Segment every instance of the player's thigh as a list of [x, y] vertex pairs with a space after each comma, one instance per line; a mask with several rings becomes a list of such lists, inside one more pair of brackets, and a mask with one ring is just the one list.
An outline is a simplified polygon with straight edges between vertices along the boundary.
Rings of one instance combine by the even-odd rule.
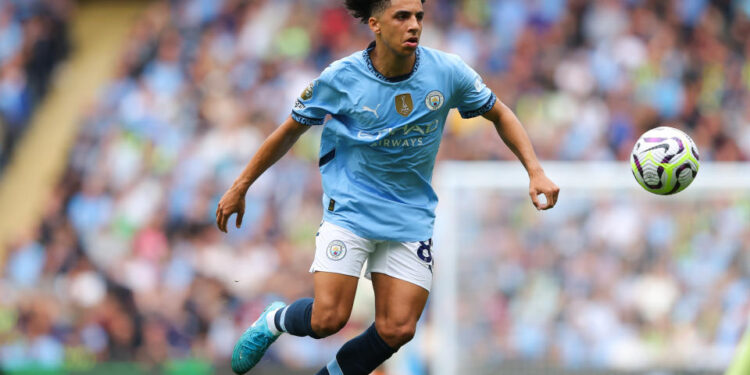
[[313, 277], [314, 285], [314, 299], [312, 315], [315, 321], [322, 321], [335, 326], [343, 325], [348, 319], [351, 313], [359, 278], [352, 276], [342, 274], [319, 271], [314, 273]]
[[338, 320], [350, 314], [358, 280], [364, 263], [374, 248], [373, 243], [343, 228], [328, 222], [323, 222], [316, 236], [316, 253], [309, 271], [313, 273], [315, 301], [313, 305], [313, 315]]
[[373, 253], [369, 255], [367, 267], [366, 277], [371, 278], [372, 273], [381, 273], [416, 285], [423, 288], [429, 293], [432, 284], [434, 259], [432, 251], [432, 240], [425, 241], [405, 242], [386, 241], [380, 242]]
[[371, 241], [363, 238], [340, 226], [324, 221], [316, 234], [315, 240], [316, 246], [314, 260], [308, 272], [314, 273], [320, 271], [359, 277], [364, 263], [375, 249], [375, 244]]
[[429, 291], [418, 285], [384, 274], [376, 272], [372, 274], [372, 281], [375, 295], [376, 313], [376, 317], [380, 317], [398, 322], [409, 322], [416, 323], [419, 319], [423, 310], [429, 295]]
[[409, 341], [415, 332], [417, 323], [422, 313], [429, 295], [429, 291], [423, 287], [410, 282], [381, 273], [373, 272], [371, 277], [375, 294], [376, 314], [376, 328], [379, 333], [388, 344], [395, 348]]

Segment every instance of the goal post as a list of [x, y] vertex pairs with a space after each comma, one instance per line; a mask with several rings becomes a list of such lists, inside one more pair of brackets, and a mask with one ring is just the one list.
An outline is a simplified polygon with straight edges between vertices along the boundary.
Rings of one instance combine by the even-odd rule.
[[[489, 218], [494, 221], [489, 230], [482, 216], [504, 216], [504, 211], [493, 215], [491, 206], [499, 201], [502, 206], [496, 210], [510, 210], [521, 231], [525, 230], [523, 219], [537, 226], [539, 221], [550, 220], [570, 210], [583, 211], [590, 222], [600, 206], [618, 205], [637, 214], [658, 210], [673, 225], [694, 225], [684, 207], [686, 203], [709, 211], [739, 202], [747, 203], [750, 189], [750, 166], [742, 163], [702, 163], [697, 177], [686, 190], [671, 196], [657, 196], [643, 190], [631, 175], [629, 163], [619, 162], [544, 162], [545, 173], [561, 188], [558, 207], [550, 211], [535, 212], [528, 196], [528, 177], [520, 162], [472, 162], [444, 161], [437, 166], [434, 183], [440, 200], [437, 210], [435, 236], [435, 278], [430, 309], [434, 353], [430, 358], [431, 373], [437, 375], [452, 375], [466, 373], [491, 373], [507, 362], [529, 361], [530, 365], [547, 363], [543, 353], [532, 352], [542, 345], [532, 344], [516, 350], [527, 350], [531, 360], [503, 349], [507, 343], [484, 343], [480, 340], [495, 341], [500, 333], [493, 333], [492, 319], [482, 319], [485, 301], [471, 300], [478, 282], [488, 291], [501, 292], [485, 285], [486, 277], [468, 281], [479, 276], [472, 269], [483, 270], [503, 261], [501, 255], [504, 238], [500, 235], [486, 232], [502, 227], [501, 223], [508, 218]], [[646, 353], [638, 357], [638, 350], [633, 349], [632, 357], [612, 358], [603, 368], [614, 371], [664, 369], [693, 370], [724, 371], [734, 353], [725, 347], [710, 348], [713, 354], [709, 359], [691, 359], [692, 348], [686, 347], [677, 360], [661, 353]], [[470, 312], [478, 309], [479, 323], [488, 332], [477, 332], [468, 341], [461, 335], [474, 324]], [[649, 239], [637, 238], [631, 242], [625, 237], [621, 251], [640, 246]], [[666, 313], [656, 300], [647, 302], [662, 315]], [[552, 243], [544, 245], [552, 251], [570, 251]], [[578, 235], [582, 241], [588, 234], [582, 230]], [[531, 231], [522, 235], [532, 239], [535, 232]], [[623, 348], [637, 340], [621, 342]], [[546, 320], [537, 324], [550, 329]], [[560, 285], [550, 288], [561, 294]], [[750, 213], [746, 212], [742, 220], [750, 220]], [[542, 372], [526, 372], [530, 374], [547, 373], [549, 367]], [[583, 354], [595, 348], [582, 348]], [[745, 231], [727, 235], [739, 235], [750, 232]], [[741, 278], [748, 279], [748, 274], [741, 274]], [[488, 246], [493, 249], [477, 251]], [[646, 236], [641, 232], [633, 236]], [[550, 340], [547, 336], [537, 340]], [[508, 298], [508, 303], [518, 302]], [[592, 249], [578, 249], [584, 252]]]

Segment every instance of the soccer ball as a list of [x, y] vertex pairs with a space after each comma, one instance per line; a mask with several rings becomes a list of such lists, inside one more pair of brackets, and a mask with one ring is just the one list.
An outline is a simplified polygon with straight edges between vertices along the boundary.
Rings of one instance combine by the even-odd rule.
[[657, 195], [668, 195], [677, 193], [685, 189], [695, 178], [699, 169], [699, 155], [696, 145], [688, 135], [681, 131], [671, 127], [661, 126], [645, 132], [635, 143], [631, 157], [631, 168], [636, 181], [646, 190]]

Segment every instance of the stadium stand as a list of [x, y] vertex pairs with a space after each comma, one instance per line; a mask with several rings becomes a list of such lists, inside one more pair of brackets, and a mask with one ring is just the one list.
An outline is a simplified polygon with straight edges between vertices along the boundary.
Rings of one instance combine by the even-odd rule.
[[21, 1], [4, 0], [0, 4], [0, 173], [10, 157], [19, 139], [24, 133], [34, 109], [46, 93], [47, 89], [56, 67], [68, 54], [70, 47], [67, 25], [72, 5], [70, 1], [35, 0]]

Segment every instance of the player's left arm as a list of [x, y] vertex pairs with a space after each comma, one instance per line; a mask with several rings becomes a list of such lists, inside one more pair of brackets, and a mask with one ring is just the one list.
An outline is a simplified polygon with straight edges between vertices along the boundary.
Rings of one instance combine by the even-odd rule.
[[[530, 178], [529, 189], [529, 194], [535, 207], [540, 210], [545, 210], [554, 207], [557, 201], [559, 192], [559, 187], [547, 177], [535, 153], [530, 140], [525, 130], [520, 122], [513, 112], [503, 103], [499, 100], [496, 100], [495, 104], [490, 110], [483, 114], [484, 117], [493, 123], [498, 133], [503, 141], [519, 159], [525, 168]], [[546, 204], [541, 204], [537, 197], [540, 194], [544, 194], [547, 200]]]

